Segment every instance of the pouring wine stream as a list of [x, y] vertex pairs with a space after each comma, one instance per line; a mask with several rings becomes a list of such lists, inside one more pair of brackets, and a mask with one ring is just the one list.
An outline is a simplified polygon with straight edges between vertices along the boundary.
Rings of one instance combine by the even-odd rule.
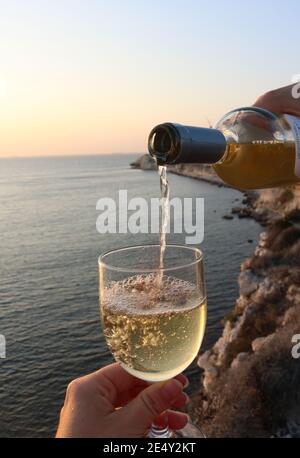
[[169, 200], [170, 194], [169, 185], [167, 177], [167, 166], [158, 166], [158, 170], [160, 179], [161, 201], [160, 214], [160, 260], [159, 264], [160, 272], [160, 281], [164, 275], [162, 270], [164, 266], [164, 256], [166, 245], [166, 234], [169, 218], [170, 208], [170, 204]]

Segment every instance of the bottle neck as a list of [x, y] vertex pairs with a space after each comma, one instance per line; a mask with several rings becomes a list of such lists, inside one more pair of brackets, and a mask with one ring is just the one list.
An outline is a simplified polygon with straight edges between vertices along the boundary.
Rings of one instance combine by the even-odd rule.
[[216, 129], [185, 126], [178, 124], [168, 123], [164, 123], [153, 128], [149, 136], [148, 147], [150, 154], [157, 159], [158, 164], [195, 163], [206, 163], [213, 164], [221, 160], [226, 150], [226, 139], [222, 132]]

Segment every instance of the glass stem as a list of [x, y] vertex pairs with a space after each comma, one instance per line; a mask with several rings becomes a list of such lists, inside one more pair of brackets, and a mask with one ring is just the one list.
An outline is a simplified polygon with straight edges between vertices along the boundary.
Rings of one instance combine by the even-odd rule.
[[174, 434], [172, 430], [170, 430], [168, 425], [162, 428], [158, 427], [155, 423], [152, 423], [152, 424], [147, 437], [152, 438], [169, 438], [174, 437]]

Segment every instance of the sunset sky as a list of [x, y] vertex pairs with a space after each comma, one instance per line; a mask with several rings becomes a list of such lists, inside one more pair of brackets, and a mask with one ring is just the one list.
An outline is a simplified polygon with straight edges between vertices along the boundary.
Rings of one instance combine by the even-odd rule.
[[207, 125], [208, 119], [212, 122], [231, 108], [253, 103], [256, 97], [269, 89], [289, 84], [294, 75], [300, 74], [299, 43], [300, 1], [296, 0], [207, 1], [195, 0], [59, 0], [0, 0], [0, 156], [20, 156], [72, 154], [97, 154], [119, 152], [145, 152], [148, 133], [152, 126], [165, 120], [197, 125]]

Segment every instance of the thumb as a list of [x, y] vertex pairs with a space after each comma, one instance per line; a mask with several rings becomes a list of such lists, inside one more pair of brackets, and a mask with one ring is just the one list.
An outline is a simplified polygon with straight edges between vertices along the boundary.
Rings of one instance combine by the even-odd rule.
[[143, 433], [150, 425], [152, 421], [154, 421], [156, 417], [171, 407], [183, 391], [183, 385], [177, 380], [173, 379], [165, 382], [154, 383], [139, 393], [139, 395], [130, 402], [126, 407], [122, 409], [123, 413], [126, 417], [128, 425], [136, 425], [137, 432]]

